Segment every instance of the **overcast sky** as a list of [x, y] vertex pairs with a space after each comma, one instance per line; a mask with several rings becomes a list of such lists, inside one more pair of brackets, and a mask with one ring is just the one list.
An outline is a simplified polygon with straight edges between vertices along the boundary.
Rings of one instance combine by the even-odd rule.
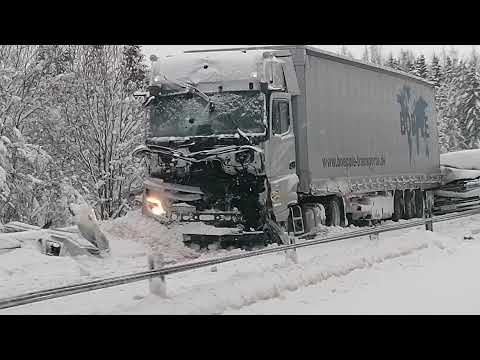
[[[440, 53], [444, 49], [448, 51], [452, 48], [456, 49], [460, 56], [468, 55], [476, 45], [382, 45], [383, 50], [386, 55], [390, 52], [397, 53], [402, 49], [411, 49], [415, 54], [423, 53], [428, 59], [435, 53]], [[237, 47], [250, 46], [248, 45], [143, 45], [143, 49], [148, 59], [151, 54], [155, 54], [161, 57], [171, 54], [181, 52], [185, 50], [206, 49], [220, 48]], [[360, 58], [365, 45], [347, 45], [348, 49], [353, 53], [354, 57]], [[322, 49], [334, 52], [338, 52], [342, 45], [315, 45]]]

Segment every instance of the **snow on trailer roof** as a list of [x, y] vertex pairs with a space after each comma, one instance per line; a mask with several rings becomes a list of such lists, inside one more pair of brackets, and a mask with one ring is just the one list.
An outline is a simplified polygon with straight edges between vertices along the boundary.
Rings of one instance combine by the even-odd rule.
[[355, 66], [374, 71], [387, 73], [401, 77], [405, 77], [416, 81], [428, 86], [433, 87], [433, 83], [427, 80], [409, 73], [383, 66], [347, 57], [308, 45], [270, 45], [268, 46], [259, 46], [245, 47], [221, 49], [190, 50], [184, 51], [184, 53], [197, 53], [220, 52], [263, 50], [291, 50], [304, 48], [307, 54], [314, 56], [349, 64]]

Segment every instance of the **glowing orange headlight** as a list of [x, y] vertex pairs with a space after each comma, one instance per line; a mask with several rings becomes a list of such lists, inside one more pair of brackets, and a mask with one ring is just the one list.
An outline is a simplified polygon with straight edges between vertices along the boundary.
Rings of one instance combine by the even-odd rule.
[[146, 202], [150, 205], [150, 209], [153, 214], [159, 216], [165, 214], [165, 211], [160, 200], [156, 198], [150, 197], [146, 199]]

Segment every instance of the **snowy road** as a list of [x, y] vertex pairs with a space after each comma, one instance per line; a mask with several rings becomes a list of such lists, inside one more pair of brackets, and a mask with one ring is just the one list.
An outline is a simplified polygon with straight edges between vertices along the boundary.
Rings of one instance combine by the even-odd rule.
[[[222, 264], [214, 268], [205, 268], [167, 276], [168, 299], [163, 299], [149, 295], [147, 281], [47, 301], [4, 310], [0, 310], [0, 314], [247, 314], [356, 314], [371, 313], [375, 314], [418, 313], [480, 313], [480, 283], [477, 279], [480, 268], [480, 237], [468, 241], [462, 240], [466, 232], [480, 228], [480, 214], [435, 225], [435, 233], [427, 232], [420, 228], [381, 234], [379, 241], [372, 241], [365, 237], [311, 247], [298, 250], [299, 264], [285, 262], [285, 256], [281, 253]], [[144, 260], [142, 256], [136, 266], [141, 267]]]

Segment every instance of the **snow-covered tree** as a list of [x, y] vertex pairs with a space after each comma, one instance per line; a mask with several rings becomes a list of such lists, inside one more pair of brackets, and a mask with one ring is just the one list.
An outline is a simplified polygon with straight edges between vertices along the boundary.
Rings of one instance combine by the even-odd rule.
[[346, 45], [342, 45], [339, 51], [339, 54], [342, 56], [353, 58], [355, 57], [353, 55]]
[[463, 103], [462, 109], [463, 111], [463, 117], [460, 124], [463, 132], [467, 148], [480, 148], [480, 81], [476, 66], [475, 61], [471, 61], [466, 73], [464, 84], [465, 88], [461, 98]]
[[435, 54], [432, 59], [432, 61], [430, 65], [428, 76], [429, 81], [433, 82], [437, 90], [440, 86], [442, 81], [442, 70], [439, 59]]
[[370, 61], [370, 57], [368, 47], [365, 45], [363, 50], [361, 60], [365, 62], [369, 62]]
[[375, 64], [381, 65], [382, 63], [383, 65], [383, 51], [382, 46], [378, 45], [370, 45], [369, 47], [370, 59], [369, 61]]
[[460, 90], [452, 86], [448, 83], [443, 83], [437, 90], [435, 96], [437, 118], [437, 122], [439, 137], [440, 149], [442, 153], [452, 151], [460, 150], [465, 148], [465, 141], [460, 128], [460, 121], [461, 117], [458, 110], [458, 101]]
[[123, 48], [123, 58], [124, 84], [128, 91], [134, 91], [146, 86], [147, 84], [146, 70], [146, 66], [144, 62], [144, 56], [139, 45], [125, 45]]
[[427, 71], [427, 67], [424, 55], [422, 53], [421, 55], [417, 57], [414, 64], [412, 73], [415, 75], [420, 77], [426, 79], [428, 74]]
[[73, 79], [67, 79], [64, 84], [64, 95], [59, 99], [61, 116], [64, 120], [64, 136], [69, 145], [67, 152], [75, 166], [72, 182], [86, 194], [86, 198], [94, 204], [101, 219], [119, 215], [128, 205], [126, 200], [135, 184], [141, 180], [142, 167], [138, 160], [132, 158], [131, 153], [134, 147], [143, 142], [144, 111], [138, 100], [133, 97], [133, 92], [139, 88], [144, 80], [141, 75], [141, 67], [136, 67], [135, 56], [130, 57], [130, 49], [119, 46], [95, 45], [97, 46], [78, 46], [75, 50], [76, 55], [73, 68]]
[[388, 56], [388, 58], [386, 62], [385, 61], [385, 66], [389, 67], [396, 70], [401, 70], [400, 65], [398, 61], [393, 55], [394, 54], [390, 52]]
[[40, 55], [44, 49], [40, 46], [20, 45], [5, 45], [0, 47], [0, 134], [1, 138], [0, 151], [0, 221], [22, 220], [44, 226], [47, 212], [57, 205], [51, 201], [51, 197], [56, 191], [52, 181], [52, 175], [57, 176], [52, 158], [39, 142], [35, 134], [41, 131], [35, 128], [40, 118], [48, 118], [52, 109], [52, 103], [50, 93], [56, 82], [55, 76], [47, 77], [49, 63]]

